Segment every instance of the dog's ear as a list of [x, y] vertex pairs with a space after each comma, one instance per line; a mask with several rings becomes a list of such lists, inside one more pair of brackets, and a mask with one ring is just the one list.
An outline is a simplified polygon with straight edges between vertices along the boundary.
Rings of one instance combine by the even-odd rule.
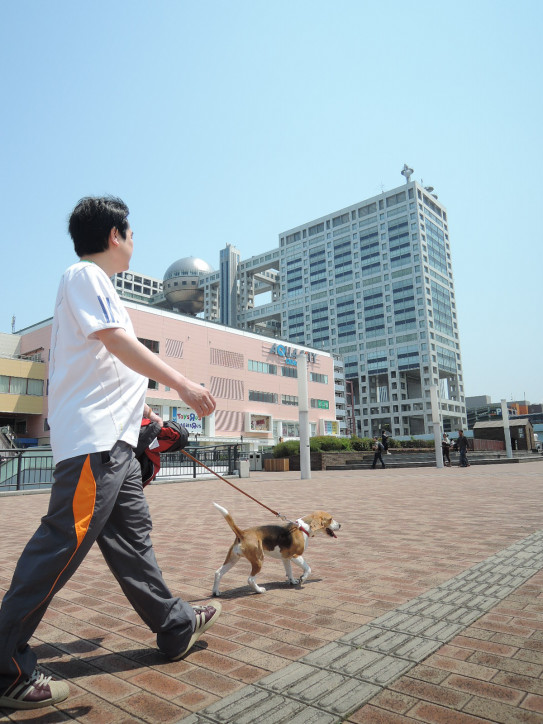
[[310, 523], [310, 531], [313, 532], [317, 531], [318, 529], [322, 527], [321, 522], [320, 515], [319, 517], [313, 516]]
[[319, 511], [313, 514], [312, 519], [310, 523], [310, 528], [311, 532], [315, 532], [324, 528], [325, 528], [329, 525], [330, 521], [327, 522], [328, 517], [324, 512]]

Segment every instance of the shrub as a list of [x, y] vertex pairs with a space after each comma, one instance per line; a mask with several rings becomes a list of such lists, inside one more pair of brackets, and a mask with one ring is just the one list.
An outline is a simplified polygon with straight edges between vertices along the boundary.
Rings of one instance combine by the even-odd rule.
[[[315, 436], [310, 439], [310, 452], [338, 451], [351, 450], [359, 452], [372, 450], [374, 441], [373, 438], [362, 438], [355, 436], [349, 438], [345, 438], [330, 436]], [[409, 449], [434, 449], [434, 440], [417, 439], [412, 437], [408, 440], [399, 440], [391, 438], [388, 439], [389, 447]], [[300, 454], [299, 440], [290, 440], [285, 442], [280, 443], [273, 447], [272, 451], [275, 458], [282, 458]]]
[[366, 451], [371, 449], [372, 444], [372, 440], [369, 438], [361, 438], [356, 436], [350, 437], [350, 446], [353, 451]]
[[398, 442], [402, 448], [416, 449], [425, 448], [434, 448], [434, 440], [416, 439], [412, 437], [408, 440], [402, 440]]
[[310, 439], [310, 448], [312, 452], [329, 451], [337, 451], [349, 449], [350, 440], [347, 438], [343, 438], [331, 436], [317, 436]]
[[299, 454], [300, 450], [299, 441], [295, 440], [290, 440], [277, 444], [273, 449], [273, 454], [274, 458], [284, 458]]
[[[348, 438], [343, 438], [331, 436], [318, 436], [310, 438], [310, 452], [332, 451], [351, 450], [351, 440]], [[290, 440], [278, 444], [274, 446], [272, 451], [275, 458], [282, 458], [300, 454], [299, 440]], [[361, 448], [365, 450], [370, 448]], [[360, 443], [364, 443], [363, 439]]]

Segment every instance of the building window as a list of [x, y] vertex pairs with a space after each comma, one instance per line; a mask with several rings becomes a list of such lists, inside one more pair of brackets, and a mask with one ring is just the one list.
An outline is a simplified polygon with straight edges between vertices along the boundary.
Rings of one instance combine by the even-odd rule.
[[248, 360], [248, 370], [263, 373], [277, 375], [277, 366], [272, 364], [252, 360]]
[[298, 398], [297, 396], [289, 395], [282, 395], [281, 403], [284, 405], [298, 406]]
[[153, 340], [142, 338], [138, 338], [139, 341], [152, 352], [158, 354], [159, 352], [159, 342], [155, 340]]
[[295, 422], [287, 422], [285, 421], [281, 423], [281, 430], [283, 438], [290, 438], [299, 437], [299, 424]]
[[295, 367], [289, 366], [285, 366], [281, 368], [281, 370], [282, 376], [296, 378], [298, 377], [297, 368]]
[[260, 391], [253, 390], [249, 390], [249, 395], [248, 397], [249, 401], [256, 401], [268, 403], [278, 403], [278, 395], [275, 393]]
[[328, 376], [324, 374], [310, 372], [310, 381], [315, 382], [323, 383], [324, 384], [328, 384]]
[[159, 389], [159, 383], [151, 379], [149, 379], [148, 382], [148, 389], [157, 390]]
[[42, 380], [32, 379], [27, 379], [27, 395], [43, 396], [43, 390], [44, 384]]
[[0, 375], [0, 393], [16, 395], [23, 395], [42, 396], [44, 384], [43, 380], [15, 377]]

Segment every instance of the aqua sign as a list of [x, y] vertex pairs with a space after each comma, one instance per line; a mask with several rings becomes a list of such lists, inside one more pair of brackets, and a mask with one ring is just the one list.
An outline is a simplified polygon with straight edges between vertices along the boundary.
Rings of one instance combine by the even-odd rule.
[[275, 354], [284, 359], [286, 364], [297, 365], [296, 358], [301, 355], [306, 354], [308, 362], [314, 363], [316, 360], [316, 353], [306, 351], [281, 344], [273, 344], [269, 351], [270, 354]]

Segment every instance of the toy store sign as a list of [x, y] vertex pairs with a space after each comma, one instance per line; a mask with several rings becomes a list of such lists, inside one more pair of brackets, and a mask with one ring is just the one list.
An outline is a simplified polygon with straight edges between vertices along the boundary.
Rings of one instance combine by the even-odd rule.
[[174, 407], [171, 411], [171, 415], [172, 419], [185, 427], [189, 433], [196, 434], [203, 434], [203, 428], [202, 421], [193, 411], [186, 411], [181, 408]]
[[275, 354], [284, 359], [286, 364], [297, 366], [297, 357], [306, 354], [308, 362], [315, 363], [316, 361], [317, 354], [312, 352], [307, 352], [303, 350], [280, 344], [273, 344], [269, 351], [269, 354]]

